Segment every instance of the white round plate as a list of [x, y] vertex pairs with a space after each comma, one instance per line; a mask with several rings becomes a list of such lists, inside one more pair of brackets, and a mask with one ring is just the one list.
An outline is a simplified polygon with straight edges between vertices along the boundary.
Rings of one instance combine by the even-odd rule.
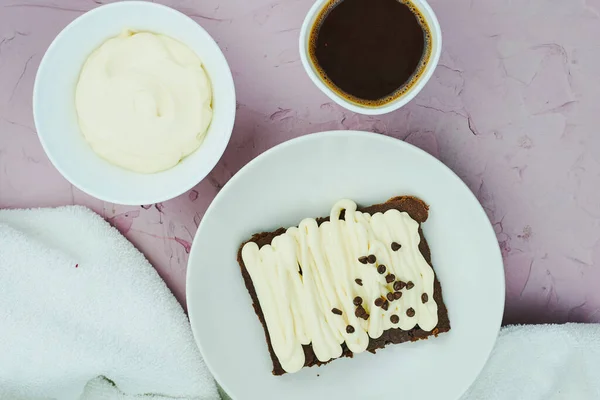
[[[457, 176], [434, 157], [404, 142], [378, 134], [352, 131], [336, 131], [309, 135], [289, 141], [269, 150], [249, 163], [225, 185], [205, 214], [194, 240], [187, 271], [187, 303], [194, 336], [208, 366], [223, 389], [234, 399], [345, 399], [458, 399], [475, 379], [485, 363], [495, 342], [503, 315], [505, 289], [502, 259], [492, 226], [476, 198]], [[422, 228], [431, 249], [433, 264], [442, 286], [452, 328], [450, 332], [428, 340], [389, 346], [375, 354], [362, 353], [352, 358], [340, 359], [322, 367], [305, 368], [297, 373], [276, 377], [271, 374], [272, 367], [262, 327], [254, 311], [236, 259], [239, 246], [254, 233], [297, 225], [305, 217], [326, 216], [337, 199], [348, 198], [362, 205], [379, 203], [398, 195], [415, 195], [430, 204], [430, 216]]]

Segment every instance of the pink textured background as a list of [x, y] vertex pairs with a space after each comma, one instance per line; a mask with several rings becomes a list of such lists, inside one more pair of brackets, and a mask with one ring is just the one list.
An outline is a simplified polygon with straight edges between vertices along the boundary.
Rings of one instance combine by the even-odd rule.
[[236, 85], [239, 105], [235, 130], [224, 157], [209, 177], [187, 194], [162, 204], [128, 207], [98, 201], [73, 188], [52, 166], [38, 142], [32, 118], [31, 99], [34, 76], [42, 55], [56, 34], [77, 16], [103, 2], [96, 0], [0, 0], [0, 207], [31, 207], [81, 204], [89, 206], [114, 224], [148, 257], [181, 302], [185, 303], [185, 270], [191, 240], [210, 201], [231, 176], [256, 155], [277, 144], [297, 136], [328, 129], [362, 129], [397, 137], [425, 149], [451, 167], [477, 195], [494, 225], [504, 258], [507, 281], [507, 302], [505, 322], [600, 321], [600, 137], [597, 130], [600, 119], [600, 0], [452, 0], [430, 0], [443, 28], [444, 49], [439, 67], [422, 93], [402, 110], [380, 118], [359, 116], [335, 106], [313, 86], [301, 67], [297, 46], [299, 27], [313, 0], [173, 0], [164, 2], [194, 18], [217, 40], [230, 63]]

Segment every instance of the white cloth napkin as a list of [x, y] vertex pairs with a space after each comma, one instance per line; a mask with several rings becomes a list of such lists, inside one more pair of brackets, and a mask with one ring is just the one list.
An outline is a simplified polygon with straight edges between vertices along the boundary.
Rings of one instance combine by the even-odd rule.
[[600, 399], [600, 324], [566, 324], [564, 325], [531, 325], [511, 326], [503, 328], [490, 358], [477, 380], [461, 400], [563, 400], [583, 400]]
[[118, 399], [149, 398], [145, 394], [154, 394], [161, 398], [219, 399], [216, 386], [205, 365], [196, 346], [184, 311], [147, 260], [115, 229], [89, 209], [77, 205], [53, 209], [15, 210], [0, 210], [0, 399]]

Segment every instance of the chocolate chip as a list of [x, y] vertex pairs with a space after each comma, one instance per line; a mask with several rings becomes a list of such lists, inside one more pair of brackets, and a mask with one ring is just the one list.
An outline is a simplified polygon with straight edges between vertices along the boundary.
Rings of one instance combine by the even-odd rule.
[[331, 312], [337, 315], [342, 315], [343, 312], [337, 308], [333, 308], [332, 307]]
[[408, 283], [407, 281], [406, 288], [409, 290], [413, 288], [415, 286], [413, 282], [411, 281], [409, 281]]
[[423, 293], [421, 297], [422, 303], [427, 303], [428, 301], [428, 297], [427, 293]]
[[405, 283], [401, 281], [398, 281], [394, 283], [393, 287], [395, 291], [399, 291], [405, 287]]
[[385, 300], [381, 307], [383, 307], [381, 308], [385, 311], [387, 311], [389, 307], [389, 302], [386, 300]]
[[363, 256], [358, 258], [358, 261], [363, 264], [367, 264], [368, 260], [369, 259], [365, 256]]
[[397, 314], [396, 316], [395, 314], [390, 316], [390, 320], [393, 324], [397, 324], [399, 322], [399, 318]]
[[395, 275], [393, 274], [388, 274], [386, 277], [386, 282], [389, 283], [393, 282], [395, 279]]
[[363, 284], [362, 279], [357, 279], [359, 278], [355, 279], [356, 284], [360, 285], [358, 286], [363, 286]]
[[355, 332], [355, 328], [351, 325], [348, 325], [346, 328], [346, 332], [349, 334], [351, 334]]
[[386, 297], [390, 302], [393, 301], [394, 301], [394, 294], [390, 292], [388, 292], [386, 296]]
[[384, 301], [385, 300], [381, 297], [378, 297], [374, 302], [375, 306], [379, 307], [383, 305]]
[[368, 263], [373, 264], [376, 262], [376, 256], [372, 254], [370, 255], [369, 255], [367, 259], [368, 261]]
[[353, 303], [356, 307], [357, 306], [361, 305], [363, 301], [361, 297], [359, 296], [358, 296], [353, 299]]
[[386, 272], [386, 266], [382, 264], [380, 264], [377, 268], [378, 273], [383, 274]]
[[369, 319], [369, 315], [366, 311], [362, 306], [358, 306], [355, 311], [355, 315], [357, 318], [361, 318], [365, 320]]
[[394, 299], [397, 300], [401, 298], [402, 296], [402, 292], [398, 292], [400, 291], [394, 293]]
[[398, 251], [401, 247], [401, 245], [400, 244], [396, 242], [392, 242], [391, 247], [392, 250], [394, 251]]
[[415, 314], [415, 310], [412, 308], [408, 308], [406, 312], [407, 316], [409, 317], [413, 317]]

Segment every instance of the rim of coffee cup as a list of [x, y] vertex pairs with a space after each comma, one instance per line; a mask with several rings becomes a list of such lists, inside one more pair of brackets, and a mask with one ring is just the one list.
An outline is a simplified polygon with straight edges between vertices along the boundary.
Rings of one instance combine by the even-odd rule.
[[316, 69], [309, 55], [309, 44], [310, 34], [316, 19], [320, 12], [331, 0], [317, 0], [307, 13], [301, 28], [299, 40], [299, 47], [301, 62], [306, 72], [314, 84], [333, 101], [342, 107], [350, 111], [366, 115], [380, 115], [392, 112], [402, 107], [409, 102], [420, 92], [431, 77], [439, 61], [442, 47], [442, 39], [441, 28], [433, 10], [425, 0], [409, 0], [422, 14], [430, 30], [431, 38], [431, 55], [421, 75], [413, 85], [406, 92], [390, 102], [377, 106], [365, 106], [351, 101], [336, 92], [325, 83]]

